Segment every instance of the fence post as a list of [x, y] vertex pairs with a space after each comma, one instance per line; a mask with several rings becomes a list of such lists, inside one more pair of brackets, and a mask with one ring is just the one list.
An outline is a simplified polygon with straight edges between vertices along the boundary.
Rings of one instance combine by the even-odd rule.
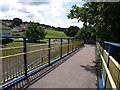
[[26, 54], [27, 50], [26, 46], [27, 48], [26, 39], [27, 38], [23, 38], [23, 42], [24, 48], [23, 53], [24, 51], [24, 65], [25, 75], [27, 79], [27, 55]]
[[[108, 53], [108, 54], [107, 66], [109, 69], [110, 58], [109, 57], [112, 53], [112, 45], [109, 44]], [[105, 87], [104, 88], [106, 89], [107, 80], [108, 76], [106, 72], [105, 84]]]
[[51, 41], [49, 37], [48, 44], [48, 49], [49, 47], [48, 52], [48, 62], [50, 65], [50, 60], [51, 56], [50, 58], [51, 53], [50, 55], [51, 47]]
[[68, 49], [67, 54], [69, 54], [69, 37], [68, 40]]
[[62, 58], [62, 37], [60, 40], [60, 58]]

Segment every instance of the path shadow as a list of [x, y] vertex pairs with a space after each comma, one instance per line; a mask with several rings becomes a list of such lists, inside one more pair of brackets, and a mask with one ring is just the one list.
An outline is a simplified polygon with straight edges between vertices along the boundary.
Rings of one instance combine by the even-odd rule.
[[93, 65], [80, 65], [80, 67], [81, 67], [85, 70], [90, 72], [96, 75], [97, 73], [95, 65], [91, 66]]
[[[93, 65], [80, 65], [80, 67], [81, 67], [85, 70], [97, 76], [97, 72], [96, 65], [91, 66]], [[99, 88], [98, 81], [98, 80], [94, 83], [97, 87], [95, 90], [99, 90], [98, 86]]]

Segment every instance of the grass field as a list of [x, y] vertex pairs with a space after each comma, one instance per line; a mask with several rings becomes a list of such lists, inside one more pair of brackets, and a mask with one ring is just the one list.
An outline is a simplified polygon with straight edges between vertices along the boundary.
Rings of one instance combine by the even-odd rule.
[[[48, 38], [68, 38], [67, 34], [66, 36], [65, 33], [61, 31], [57, 31], [53, 30], [45, 29], [46, 34], [47, 33], [45, 37]], [[21, 32], [17, 33], [12, 34], [16, 36], [20, 36], [24, 37], [25, 36], [24, 32]]]
[[[46, 35], [45, 37], [48, 38], [70, 38], [66, 35], [65, 34], [65, 33], [61, 31], [58, 31], [46, 29], [47, 30], [45, 30], [47, 34]], [[9, 43], [4, 46], [8, 47], [7, 46], [13, 47], [11, 46], [23, 46], [23, 42], [11, 42], [13, 43]], [[48, 41], [48, 39], [44, 39], [42, 40], [38, 40], [37, 44], [38, 43], [47, 43]], [[24, 37], [25, 36], [24, 32], [18, 32], [20, 33], [15, 33], [12, 35], [18, 35]], [[27, 43], [27, 45], [31, 45], [36, 43]]]
[[66, 35], [65, 34], [65, 33], [60, 31], [50, 30], [46, 29], [45, 31], [47, 32], [46, 38], [70, 38]]

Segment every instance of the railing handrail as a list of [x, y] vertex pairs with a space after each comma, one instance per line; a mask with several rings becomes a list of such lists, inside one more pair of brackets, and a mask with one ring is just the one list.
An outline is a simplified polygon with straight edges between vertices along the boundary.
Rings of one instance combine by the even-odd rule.
[[[26, 38], [26, 39], [31, 38], [35, 38], [37, 37], [27, 36], [24, 37], [20, 36], [1, 36], [0, 38]], [[65, 39], [75, 39], [72, 37], [65, 37], [67, 38], [63, 37], [65, 38], [60, 37], [62, 38], [57, 37], [59, 38], [54, 37], [56, 38], [49, 38], [45, 37], [44, 39], [62, 39], [60, 38]], [[41, 39], [40, 37], [39, 39]]]
[[[120, 67], [120, 65], [112, 56], [112, 48], [113, 46], [118, 47], [120, 47], [120, 44], [118, 43], [109, 42], [100, 40], [97, 40], [98, 44], [97, 42], [97, 49], [101, 59], [100, 64], [100, 70], [99, 68], [100, 72], [103, 72], [100, 74], [104, 75], [102, 77], [103, 80], [102, 80], [104, 84], [104, 89], [106, 89], [108, 84], [107, 83], [108, 79], [110, 81], [111, 87], [116, 89], [117, 90], [117, 89], [119, 86], [117, 85], [120, 85], [120, 84], [116, 84], [116, 82], [114, 78], [113, 77], [112, 72], [111, 74], [112, 70], [110, 73], [111, 68], [110, 70], [111, 65], [113, 65], [117, 68], [119, 68], [114, 70], [118, 70], [119, 69], [120, 71], [119, 65]], [[106, 50], [104, 44], [105, 44], [109, 45], [107, 49], [108, 49], [108, 51]], [[112, 68], [113, 70], [113, 67]]]
[[120, 47], [120, 43], [117, 43], [105, 41], [101, 40], [96, 40], [99, 42], [100, 42], [110, 45], [118, 47]]

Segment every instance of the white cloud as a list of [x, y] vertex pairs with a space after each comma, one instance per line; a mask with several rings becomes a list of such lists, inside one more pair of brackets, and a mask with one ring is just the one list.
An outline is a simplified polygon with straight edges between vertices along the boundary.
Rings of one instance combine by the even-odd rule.
[[54, 21], [53, 19], [51, 23], [51, 21], [45, 22], [45, 21], [42, 23], [47, 23], [45, 24], [50, 25], [58, 27], [62, 27], [67, 28], [71, 26], [75, 26], [82, 27], [83, 23], [82, 22], [78, 22], [76, 19], [70, 20], [72, 19], [67, 19], [67, 18], [63, 20], [59, 18], [55, 18]]
[[[20, 18], [24, 21], [34, 21], [39, 22], [45, 24], [51, 25], [59, 27], [70, 27], [68, 26], [73, 25], [81, 27], [82, 25], [82, 24], [80, 21], [78, 24], [77, 20], [68, 20], [65, 14], [65, 12], [69, 12], [64, 5], [67, 3], [73, 1], [71, 0], [45, 0], [39, 1], [41, 0], [36, 0], [36, 2], [33, 0], [29, 0], [29, 3], [28, 0], [20, 1], [22, 0], [3, 0], [1, 1], [0, 2], [0, 8], [2, 8], [2, 10], [0, 12], [1, 15], [0, 16], [1, 19], [12, 19], [16, 17]], [[52, 19], [51, 21], [49, 18], [49, 17]], [[61, 17], [65, 17], [63, 18], [61, 20]]]

